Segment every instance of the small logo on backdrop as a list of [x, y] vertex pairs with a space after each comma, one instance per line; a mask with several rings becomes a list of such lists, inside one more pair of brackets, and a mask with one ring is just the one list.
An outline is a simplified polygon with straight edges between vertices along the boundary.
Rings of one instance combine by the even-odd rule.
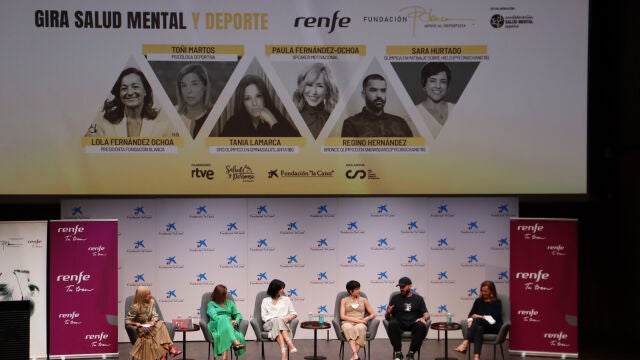
[[508, 204], [502, 204], [498, 205], [495, 211], [491, 213], [492, 218], [493, 217], [511, 217]]
[[387, 304], [382, 304], [377, 306], [377, 313], [380, 314], [384, 314], [387, 310]]
[[[91, 282], [92, 275], [90, 273], [86, 273], [82, 270], [77, 274], [61, 274], [56, 276], [56, 283], [60, 283], [66, 293], [90, 293], [94, 291], [94, 288], [88, 288], [89, 284], [85, 284]], [[69, 285], [65, 285], [65, 283], [70, 283]]]
[[184, 265], [178, 263], [176, 259], [176, 256], [170, 256], [164, 259], [164, 265], [160, 265], [159, 268], [162, 269], [183, 269]]
[[479, 223], [478, 225], [478, 220], [474, 220], [467, 223], [465, 228], [461, 231], [461, 233], [466, 234], [482, 234], [486, 232], [484, 229], [480, 228]]
[[294, 254], [287, 257], [287, 259], [286, 263], [280, 265], [281, 268], [304, 268], [305, 264], [298, 261], [298, 257]]
[[282, 230], [281, 229], [280, 234], [285, 235], [303, 235], [305, 232], [305, 230], [299, 228], [297, 222], [298, 221], [290, 221], [290, 222], [286, 224], [286, 230]]
[[330, 34], [337, 30], [348, 28], [351, 22], [351, 17], [345, 16], [340, 16], [339, 14], [341, 10], [336, 10], [332, 16], [321, 16], [313, 17], [315, 16], [305, 17], [295, 17], [293, 26], [296, 28], [321, 29], [327, 30], [327, 33]]
[[255, 241], [255, 246], [250, 248], [251, 253], [252, 252], [268, 252], [275, 251], [275, 247], [270, 247], [268, 244], [267, 238], [263, 238]]
[[127, 254], [128, 253], [151, 253], [153, 250], [146, 247], [143, 239], [139, 240], [137, 240], [131, 243], [132, 245], [131, 247], [126, 249]]
[[376, 274], [374, 279], [369, 282], [372, 284], [394, 284], [397, 282], [392, 280], [390, 280], [388, 275], [388, 271], [381, 271], [377, 273]]
[[446, 271], [441, 271], [437, 273], [436, 274], [435, 279], [430, 281], [430, 283], [435, 284], [451, 284], [455, 283], [455, 281], [449, 278], [448, 272]]
[[177, 293], [176, 289], [170, 289], [164, 292], [164, 297], [159, 299], [158, 298], [158, 302], [163, 303], [182, 303], [184, 302], [184, 298], [178, 296]]
[[390, 212], [387, 204], [382, 204], [378, 206], [377, 207], [375, 211], [370, 213], [371, 218], [372, 217], [394, 217], [397, 215], [393, 212]]
[[365, 264], [359, 262], [357, 254], [351, 254], [353, 255], [348, 255], [346, 258], [346, 262], [340, 264], [340, 267], [365, 267]]
[[346, 224], [346, 227], [339, 231], [342, 233], [349, 234], [360, 234], [365, 233], [365, 230], [359, 228], [358, 223], [357, 221], [352, 221]]
[[206, 164], [191, 164], [192, 170], [191, 168], [190, 174], [191, 178], [196, 179], [208, 181], [214, 180], [215, 174], [214, 170], [210, 168], [213, 166], [208, 163]]
[[335, 217], [335, 213], [330, 212], [328, 208], [328, 205], [324, 204], [320, 204], [315, 210], [315, 212], [311, 213], [309, 216], [313, 218], [331, 218]]
[[561, 244], [556, 244], [554, 245], [548, 245], [546, 246], [546, 250], [553, 256], [565, 256], [567, 255], [565, 245]]
[[509, 283], [509, 279], [508, 270], [503, 270], [505, 271], [500, 271], [496, 274], [497, 276], [495, 281], [493, 281], [497, 284], [507, 284]]
[[304, 302], [305, 298], [299, 295], [297, 289], [298, 288], [292, 288], [287, 290], [287, 295], [293, 303], [294, 302]]
[[85, 215], [83, 210], [82, 207], [83, 206], [73, 206], [75, 207], [71, 207], [71, 213], [70, 218], [77, 219], [89, 219], [92, 217], [89, 215]]
[[515, 279], [524, 281], [522, 284], [524, 290], [531, 291], [552, 291], [554, 287], [549, 287], [544, 285], [545, 281], [550, 279], [551, 275], [550, 273], [546, 272], [542, 269], [539, 269], [538, 272], [528, 273], [530, 272], [517, 272], [515, 275]]
[[238, 181], [243, 183], [247, 183], [254, 182], [255, 178], [255, 174], [250, 166], [246, 164], [242, 165], [227, 165], [225, 169], [227, 175], [229, 180], [234, 181]]
[[240, 228], [240, 226], [237, 221], [231, 221], [226, 224], [224, 230], [220, 231], [221, 236], [222, 235], [243, 235], [246, 233], [245, 230]]
[[479, 296], [478, 289], [479, 288], [470, 288], [465, 291], [463, 296], [460, 297], [460, 300], [465, 301], [473, 301]]
[[465, 258], [465, 262], [464, 262], [459, 266], [464, 267], [485, 267], [485, 264], [480, 262], [479, 259], [478, 254], [470, 254]]
[[324, 284], [322, 285], [331, 284], [335, 284], [335, 280], [329, 278], [326, 271], [316, 273], [314, 277], [310, 282], [312, 284]]
[[179, 235], [183, 235], [184, 233], [183, 231], [179, 231], [177, 227], [176, 222], [169, 222], [171, 223], [166, 223], [165, 226], [164, 231], [161, 231], [157, 234], [162, 235], [167, 235], [172, 236]]
[[213, 213], [209, 213], [207, 209], [206, 205], [201, 205], [197, 207], [196, 207], [193, 212], [189, 213], [189, 218], [194, 219], [214, 219], [215, 215]]
[[58, 318], [63, 320], [64, 325], [72, 325], [70, 326], [80, 325], [84, 322], [80, 321], [81, 314], [75, 310], [70, 313], [59, 313]]
[[490, 248], [491, 250], [495, 250], [502, 251], [509, 250], [510, 246], [509, 245], [509, 240], [507, 237], [503, 237], [503, 238], [498, 239], [495, 244], [495, 245]]
[[145, 206], [136, 206], [135, 208], [134, 206], [132, 213], [126, 216], [127, 219], [152, 219], [151, 215], [146, 213], [144, 207]]
[[316, 309], [317, 314], [328, 314], [327, 305], [328, 304], [322, 304], [324, 305], [319, 305]]
[[419, 262], [417, 254], [410, 254], [406, 257], [407, 260], [399, 265], [402, 267], [425, 267], [425, 264]]
[[536, 323], [541, 322], [541, 320], [538, 315], [540, 315], [538, 310], [534, 308], [530, 308], [532, 309], [520, 309], [516, 311], [516, 316], [520, 317], [523, 322], [532, 322]]
[[394, 251], [395, 247], [389, 245], [389, 241], [390, 241], [386, 236], [385, 238], [381, 238], [377, 240], [376, 239], [375, 246], [370, 246], [370, 250], [377, 251]]
[[446, 317], [446, 314], [449, 313], [448, 309], [446, 304], [442, 304], [438, 306], [437, 315], [438, 316], [442, 318]]
[[454, 217], [456, 216], [455, 212], [450, 212], [448, 207], [450, 206], [447, 204], [441, 204], [437, 206], [435, 210], [430, 213], [431, 218], [432, 217]]
[[418, 5], [405, 6], [399, 10], [400, 14], [409, 18], [408, 22], [411, 26], [412, 30], [412, 36], [416, 36], [416, 30], [422, 28], [429, 30], [442, 30], [447, 29], [451, 30], [458, 29], [463, 29], [467, 27], [467, 24], [474, 25], [477, 19], [464, 17], [456, 17], [449, 14], [443, 14], [432, 8], [427, 9]]
[[276, 169], [272, 169], [267, 171], [267, 175], [268, 179], [280, 178], [324, 178], [328, 179], [333, 178], [335, 174], [335, 170], [323, 169], [300, 169], [292, 170]]
[[188, 249], [191, 252], [214, 252], [216, 248], [210, 247], [208, 246], [207, 239], [199, 239], [191, 243], [194, 245]]
[[152, 283], [148, 282], [146, 282], [144, 277], [144, 273], [138, 273], [133, 276], [133, 282], [127, 282], [125, 285], [128, 287], [149, 286], [152, 286]]
[[450, 246], [449, 243], [448, 238], [444, 237], [445, 238], [441, 238], [436, 241], [435, 246], [431, 246], [430, 249], [436, 251], [451, 251], [455, 250], [455, 247]]
[[44, 248], [43, 241], [39, 239], [34, 239], [32, 240], [27, 240], [27, 245], [33, 248]]
[[314, 241], [311, 245], [311, 246], [310, 250], [315, 251], [335, 251], [335, 247], [329, 245], [329, 242], [327, 238], [321, 238], [319, 239]]
[[256, 274], [255, 281], [250, 281], [250, 284], [253, 285], [268, 285], [269, 283], [269, 279], [266, 272], [260, 272]]
[[87, 251], [94, 257], [103, 257], [109, 255], [106, 251], [106, 247], [102, 245], [98, 245], [96, 246], [88, 246]]
[[489, 20], [489, 24], [496, 29], [517, 29], [521, 27], [526, 26], [533, 25], [534, 21], [534, 17], [531, 15], [503, 15], [498, 13], [491, 16]]
[[418, 221], [414, 220], [413, 220], [409, 222], [408, 222], [405, 227], [401, 229], [401, 233], [424, 233], [427, 231], [418, 225]]
[[221, 269], [242, 269], [246, 267], [247, 266], [243, 263], [238, 261], [238, 256], [236, 255], [231, 255], [226, 258], [224, 263], [219, 265], [220, 270]]
[[189, 285], [194, 286], [214, 286], [215, 284], [215, 280], [214, 282], [212, 278], [210, 281], [207, 277], [207, 273], [206, 272], [202, 272], [200, 273], [196, 273], [195, 280], [195, 282], [189, 282]]
[[268, 207], [267, 205], [257, 205], [255, 213], [250, 213], [250, 217], [255, 218], [271, 218], [275, 216], [275, 214], [269, 212]]

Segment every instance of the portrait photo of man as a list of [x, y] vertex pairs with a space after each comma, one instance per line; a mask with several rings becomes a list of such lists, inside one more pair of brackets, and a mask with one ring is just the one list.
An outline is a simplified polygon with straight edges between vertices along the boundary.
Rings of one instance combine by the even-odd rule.
[[377, 73], [373, 73], [368, 75], [363, 79], [361, 92], [365, 105], [360, 112], [351, 116], [344, 121], [341, 132], [341, 137], [413, 137], [413, 134], [405, 119], [399, 116], [387, 113], [384, 110], [387, 100], [387, 81], [383, 76]]

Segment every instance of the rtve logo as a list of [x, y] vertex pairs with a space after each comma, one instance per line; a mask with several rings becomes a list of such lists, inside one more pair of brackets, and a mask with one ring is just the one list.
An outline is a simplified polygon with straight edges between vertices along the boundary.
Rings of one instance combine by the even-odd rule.
[[336, 26], [340, 28], [348, 28], [351, 21], [351, 17], [341, 17], [337, 15], [341, 10], [336, 10], [331, 18], [327, 17], [299, 17], [295, 18], [294, 23], [294, 27], [317, 28], [327, 28], [329, 29], [328, 33], [331, 34], [336, 28]]

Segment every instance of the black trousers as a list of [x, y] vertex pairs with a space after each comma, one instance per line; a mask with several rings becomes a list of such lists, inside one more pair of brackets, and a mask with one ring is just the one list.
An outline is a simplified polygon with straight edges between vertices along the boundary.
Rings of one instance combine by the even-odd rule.
[[427, 332], [426, 324], [419, 322], [415, 322], [409, 325], [405, 325], [393, 318], [389, 320], [388, 331], [389, 339], [393, 347], [394, 352], [398, 352], [401, 351], [401, 335], [403, 331], [411, 331], [412, 335], [412, 340], [409, 349], [411, 351], [416, 352], [420, 350], [422, 343], [426, 336]]
[[468, 329], [467, 334], [467, 340], [474, 342], [474, 354], [481, 354], [483, 342], [483, 335], [486, 333], [490, 333], [494, 334], [498, 333], [499, 329], [496, 324], [492, 325], [489, 322], [482, 318], [474, 318], [471, 325]]

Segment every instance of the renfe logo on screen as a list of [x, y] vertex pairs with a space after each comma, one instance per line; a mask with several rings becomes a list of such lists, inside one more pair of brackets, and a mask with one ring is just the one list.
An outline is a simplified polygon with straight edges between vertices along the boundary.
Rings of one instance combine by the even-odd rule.
[[336, 25], [341, 28], [348, 28], [351, 21], [351, 17], [339, 17], [338, 14], [341, 10], [336, 10], [331, 18], [327, 17], [299, 17], [295, 18], [294, 25], [297, 28], [301, 26], [308, 28], [327, 28], [331, 29], [327, 32], [330, 34], [336, 29]]

